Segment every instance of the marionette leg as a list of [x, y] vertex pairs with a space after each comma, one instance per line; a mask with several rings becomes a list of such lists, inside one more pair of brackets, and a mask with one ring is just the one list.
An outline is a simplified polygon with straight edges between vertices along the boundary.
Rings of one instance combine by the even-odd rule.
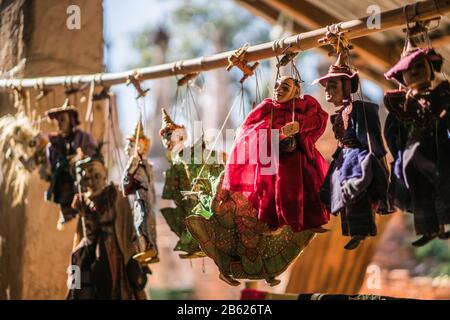
[[230, 275], [226, 275], [222, 273], [220, 273], [219, 278], [226, 283], [232, 286], [239, 286], [240, 284], [240, 282], [235, 279], [233, 279]]
[[433, 200], [434, 194], [426, 190], [427, 184], [425, 183], [421, 186], [411, 185], [410, 188], [412, 196], [414, 220], [416, 234], [423, 236], [411, 244], [414, 246], [423, 246], [435, 238], [439, 232], [439, 224], [435, 209], [435, 204]]
[[446, 179], [445, 183], [440, 183], [438, 193], [435, 204], [436, 206], [437, 217], [440, 228], [438, 237], [444, 240], [450, 238], [450, 179]]
[[[442, 145], [439, 149], [439, 156], [441, 163], [438, 164], [439, 170], [439, 179], [437, 191], [437, 195], [435, 203], [438, 221], [440, 226], [440, 229], [438, 237], [444, 240], [450, 238], [450, 168], [446, 159], [450, 159], [450, 144], [447, 140], [446, 144]], [[450, 117], [446, 118], [450, 119]]]
[[[435, 199], [437, 195], [435, 191], [435, 186], [431, 183], [430, 176], [422, 174], [424, 168], [421, 164], [429, 162], [418, 152], [413, 155], [409, 155], [409, 160], [405, 164], [404, 170], [411, 197], [413, 216], [414, 214], [414, 224], [417, 235], [421, 235], [421, 238], [413, 242], [412, 245], [418, 247], [423, 246], [433, 240], [439, 232], [439, 223], [436, 212], [435, 203]], [[404, 156], [408, 156], [406, 151]]]
[[341, 216], [343, 235], [351, 236], [351, 240], [345, 245], [344, 249], [351, 250], [359, 246], [360, 242], [368, 236], [375, 236], [377, 232], [373, 210], [371, 203], [367, 194], [363, 194], [357, 202], [346, 207], [344, 212]]
[[144, 220], [142, 224], [142, 231], [145, 236], [147, 240], [147, 246], [146, 251], [150, 251], [151, 257], [145, 261], [148, 263], [152, 263], [159, 262], [157, 245], [156, 238], [156, 217], [154, 211], [149, 211], [144, 216]]
[[[133, 258], [143, 264], [154, 263], [159, 262], [158, 254], [156, 244], [153, 240], [152, 234], [149, 229], [149, 221], [146, 219], [152, 219], [146, 214], [146, 210], [144, 202], [139, 199], [135, 201], [135, 206], [133, 212], [134, 218], [134, 222], [138, 239], [139, 252], [133, 256]], [[153, 230], [156, 234], [156, 225], [154, 230]]]

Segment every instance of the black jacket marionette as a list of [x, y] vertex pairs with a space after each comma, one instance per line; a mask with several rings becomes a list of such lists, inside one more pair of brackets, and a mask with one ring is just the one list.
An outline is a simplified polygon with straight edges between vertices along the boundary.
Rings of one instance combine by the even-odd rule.
[[49, 142], [46, 151], [46, 161], [40, 169], [40, 174], [42, 178], [50, 182], [46, 195], [46, 200], [56, 202], [60, 207], [61, 212], [59, 223], [62, 224], [73, 218], [76, 213], [71, 207], [72, 200], [75, 194], [75, 174], [74, 169], [76, 161], [81, 159], [86, 156], [91, 156], [97, 151], [97, 143], [93, 137], [88, 133], [76, 127], [80, 124], [77, 109], [73, 106], [69, 106], [69, 100], [67, 99], [62, 107], [50, 109], [46, 114], [50, 119], [58, 121], [58, 132], [49, 134]]
[[412, 244], [421, 247], [436, 237], [446, 239], [450, 237], [450, 151], [449, 127], [450, 121], [448, 110], [450, 103], [450, 86], [447, 80], [432, 88], [432, 82], [435, 78], [434, 71], [440, 72], [442, 65], [442, 57], [431, 48], [412, 48], [403, 55], [399, 62], [390, 69], [385, 75], [387, 79], [394, 79], [404, 87], [400, 90], [388, 91], [385, 95], [385, 105], [389, 112], [385, 127], [385, 137], [394, 159], [392, 164], [391, 187], [391, 197], [398, 208], [413, 213], [416, 233], [422, 236]]
[[351, 100], [351, 94], [357, 91], [359, 83], [358, 74], [350, 69], [342, 60], [340, 55], [336, 64], [331, 66], [328, 74], [314, 81], [326, 87], [326, 95], [327, 101], [334, 103], [338, 110], [331, 118], [335, 137], [338, 141], [338, 146], [333, 156], [333, 160], [321, 190], [321, 196], [322, 200], [333, 214], [341, 214], [342, 228], [343, 235], [352, 237], [345, 247], [350, 250], [356, 248], [362, 240], [369, 236], [375, 236], [377, 232], [374, 212], [385, 214], [390, 212], [387, 194], [388, 186], [388, 179], [387, 170], [384, 160], [386, 153], [382, 138], [380, 121], [378, 114], [378, 105], [370, 102]]

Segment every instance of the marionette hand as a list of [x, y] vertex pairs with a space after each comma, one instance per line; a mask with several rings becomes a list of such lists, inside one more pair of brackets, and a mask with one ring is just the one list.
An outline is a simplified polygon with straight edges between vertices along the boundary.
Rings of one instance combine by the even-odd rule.
[[89, 199], [89, 194], [87, 193], [77, 193], [74, 197], [72, 204], [72, 208], [78, 211], [80, 215], [81, 216], [85, 216], [86, 210], [95, 211], [95, 207], [93, 202]]
[[355, 202], [358, 197], [365, 192], [366, 192], [371, 183], [373, 179], [372, 161], [373, 154], [369, 154], [361, 163], [362, 175], [358, 178], [352, 178], [344, 181], [341, 188], [345, 204], [349, 204]]
[[82, 202], [83, 202], [82, 198], [82, 194], [78, 193], [74, 196], [71, 206], [72, 208], [78, 211], [82, 211]]
[[77, 148], [76, 150], [76, 154], [72, 157], [69, 159], [69, 163], [71, 166], [75, 166], [76, 162], [83, 159], [84, 157], [84, 153], [81, 148]]

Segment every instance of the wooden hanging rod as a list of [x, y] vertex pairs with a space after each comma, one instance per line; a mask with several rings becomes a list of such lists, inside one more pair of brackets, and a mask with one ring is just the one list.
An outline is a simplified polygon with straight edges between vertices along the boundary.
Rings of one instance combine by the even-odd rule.
[[[116, 73], [106, 73], [36, 78], [12, 79], [0, 79], [0, 90], [15, 88], [34, 88], [39, 84], [45, 88], [59, 86], [77, 86], [93, 82], [99, 85], [108, 86], [125, 83], [129, 77], [137, 72], [141, 75], [143, 80], [154, 79], [207, 71], [227, 67], [229, 56], [233, 54], [234, 50], [213, 55], [169, 63]], [[337, 24], [340, 31], [344, 33], [348, 39], [353, 39], [405, 25], [407, 16], [409, 22], [428, 20], [450, 13], [450, 0], [427, 0], [381, 13], [379, 29], [367, 29], [368, 16], [358, 19], [348, 21]], [[245, 61], [250, 62], [268, 59], [280, 55], [288, 49], [288, 52], [299, 52], [324, 45], [318, 41], [324, 37], [328, 30], [326, 26], [312, 31], [302, 33], [282, 39], [248, 47]]]

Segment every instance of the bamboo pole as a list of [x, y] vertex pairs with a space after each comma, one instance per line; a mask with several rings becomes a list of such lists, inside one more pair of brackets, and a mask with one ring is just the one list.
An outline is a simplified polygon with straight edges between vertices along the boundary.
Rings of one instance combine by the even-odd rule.
[[[202, 72], [226, 67], [228, 63], [228, 58], [235, 50], [213, 55], [169, 63], [116, 73], [105, 73], [86, 75], [78, 75], [22, 79], [0, 79], [0, 90], [12, 88], [34, 88], [38, 86], [45, 87], [82, 85], [88, 83], [95, 82], [95, 84], [108, 86], [125, 83], [128, 77], [136, 71], [141, 74], [143, 80], [155, 79], [198, 72]], [[429, 0], [387, 11], [381, 13], [380, 19], [381, 23], [379, 29], [367, 29], [367, 22], [370, 18], [369, 16], [340, 23], [340, 30], [344, 32], [348, 39], [353, 39], [405, 25], [407, 16], [409, 22], [432, 19], [450, 13], [450, 0]], [[325, 27], [311, 31], [302, 33], [286, 38], [248, 47], [246, 59], [250, 62], [272, 58], [281, 54], [287, 47], [292, 52], [303, 51], [324, 45], [319, 43], [319, 39], [323, 38], [328, 30]]]

